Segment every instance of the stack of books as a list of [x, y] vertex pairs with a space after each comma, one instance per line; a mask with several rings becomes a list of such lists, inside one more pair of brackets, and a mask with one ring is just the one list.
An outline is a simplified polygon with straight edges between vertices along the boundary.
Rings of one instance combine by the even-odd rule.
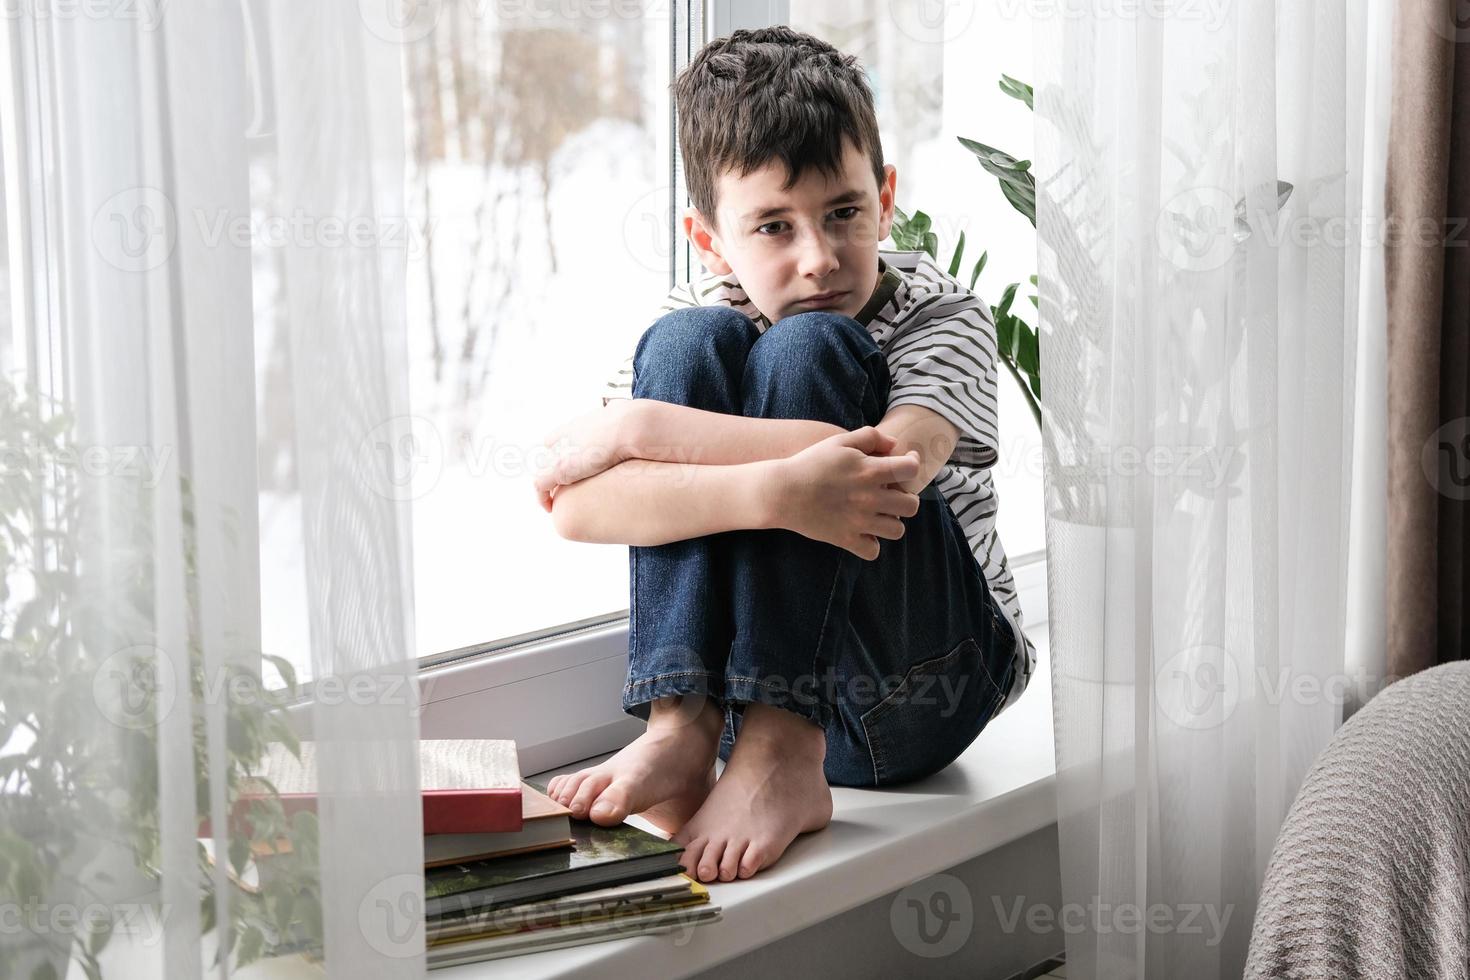
[[543, 787], [523, 781], [523, 830], [542, 844], [522, 843], [513, 832], [497, 842], [463, 843], [457, 850], [481, 852], [475, 859], [429, 860], [434, 838], [426, 837], [425, 905], [429, 968], [436, 968], [530, 952], [646, 934], [672, 932], [720, 920], [720, 913], [703, 885], [681, 873], [679, 862], [682, 846], [628, 824], [609, 828], [571, 819], [569, 810], [545, 795]]
[[[472, 739], [421, 741], [420, 770], [424, 810], [425, 913], [428, 967], [433, 968], [637, 935], [677, 931], [720, 920], [720, 911], [703, 885], [680, 872], [682, 846], [626, 823], [610, 828], [571, 819], [570, 810], [545, 795], [545, 787], [521, 780], [514, 741]], [[311, 742], [300, 743], [300, 760], [282, 745], [271, 747], [260, 773], [277, 790], [286, 812], [316, 808], [315, 752]], [[289, 852], [289, 842], [256, 843], [253, 862], [236, 883], [253, 892], [268, 883], [275, 858]], [[234, 817], [244, 819], [251, 791], [246, 790]], [[201, 843], [212, 853], [207, 822], [200, 828]]]

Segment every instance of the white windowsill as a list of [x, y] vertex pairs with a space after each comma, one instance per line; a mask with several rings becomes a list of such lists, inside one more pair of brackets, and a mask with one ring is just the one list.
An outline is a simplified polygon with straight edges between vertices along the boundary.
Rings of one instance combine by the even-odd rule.
[[[1049, 654], [1044, 620], [1026, 629], [1038, 649], [1038, 666], [1030, 686], [1018, 703], [995, 720], [954, 764], [929, 779], [894, 788], [877, 790], [833, 788], [834, 816], [828, 829], [798, 838], [777, 864], [749, 880], [710, 884], [711, 901], [723, 909], [723, 920], [688, 932], [629, 938], [454, 967], [433, 973], [443, 978], [662, 976], [689, 976], [1011, 842], [1056, 822]], [[549, 770], [541, 776], [580, 768], [586, 761]]]

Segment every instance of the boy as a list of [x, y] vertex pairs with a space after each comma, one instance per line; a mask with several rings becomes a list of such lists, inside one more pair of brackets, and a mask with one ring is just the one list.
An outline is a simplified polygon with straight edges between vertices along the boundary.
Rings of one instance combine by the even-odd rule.
[[996, 462], [996, 339], [988, 308], [919, 253], [878, 254], [892, 222], [897, 172], [883, 158], [870, 90], [855, 59], [810, 36], [777, 27], [738, 32], [705, 45], [674, 84], [691, 206], [682, 226], [710, 275], [674, 290], [597, 411], [565, 425], [546, 440], [563, 452], [535, 481], [560, 535], [575, 540], [627, 543], [630, 554], [629, 675], [622, 706], [649, 724], [643, 735], [601, 765], [551, 780], [550, 793], [580, 817], [611, 825], [639, 812], [685, 845], [684, 867], [702, 882], [747, 877], [775, 861], [798, 834], [827, 826], [832, 806], [829, 785], [893, 785], [945, 768], [1026, 686], [1035, 663], [995, 525], [996, 500], [987, 471]]

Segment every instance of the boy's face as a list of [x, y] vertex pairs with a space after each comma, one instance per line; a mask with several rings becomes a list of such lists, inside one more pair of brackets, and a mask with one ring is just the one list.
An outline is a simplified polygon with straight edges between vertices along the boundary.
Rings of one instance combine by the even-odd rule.
[[782, 190], [787, 174], [779, 159], [742, 177], [727, 169], [717, 180], [718, 222], [709, 222], [696, 208], [688, 208], [682, 225], [708, 270], [719, 275], [734, 273], [753, 303], [772, 322], [800, 312], [822, 309], [854, 316], [869, 300], [878, 280], [878, 243], [888, 236], [893, 216], [896, 170], [891, 164], [884, 167], [885, 181], [878, 187], [868, 157], [850, 141], [846, 141], [841, 175], [835, 180], [810, 167], [791, 189]]

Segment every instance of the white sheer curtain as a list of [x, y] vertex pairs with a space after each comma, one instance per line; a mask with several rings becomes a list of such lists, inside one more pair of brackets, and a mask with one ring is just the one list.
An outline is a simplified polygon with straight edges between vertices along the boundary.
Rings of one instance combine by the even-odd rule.
[[1079, 977], [1230, 977], [1242, 971], [1259, 884], [1277, 829], [1308, 765], [1342, 719], [1344, 694], [1361, 679], [1346, 676], [1344, 651], [1358, 318], [1364, 108], [1364, 9], [1338, 0], [1246, 0], [1230, 4], [1073, 5], [1036, 23], [1036, 143], [1043, 399], [1050, 468], [1046, 475], [1049, 588], [1060, 838], [1069, 967]]
[[[192, 1], [181, 3], [17, 5], [0, 24], [8, 317], [0, 506], [6, 519], [0, 724], [0, 880], [9, 917], [0, 939], [0, 974], [168, 976], [294, 971], [321, 957], [330, 976], [418, 975], [423, 971], [422, 862], [408, 509], [393, 491], [408, 427], [404, 305], [403, 138], [400, 42], [391, 20], [365, 21], [370, 4]], [[312, 689], [288, 708], [290, 664], [261, 653], [258, 422], [284, 428], [301, 519]], [[319, 816], [274, 824], [268, 810], [233, 828], [225, 817], [268, 741], [299, 736], [317, 741]], [[259, 404], [257, 367], [269, 341], [285, 335], [290, 358], [284, 398]], [[250, 848], [285, 837], [293, 853], [257, 861]], [[205, 818], [221, 861], [210, 867], [195, 839]]]

